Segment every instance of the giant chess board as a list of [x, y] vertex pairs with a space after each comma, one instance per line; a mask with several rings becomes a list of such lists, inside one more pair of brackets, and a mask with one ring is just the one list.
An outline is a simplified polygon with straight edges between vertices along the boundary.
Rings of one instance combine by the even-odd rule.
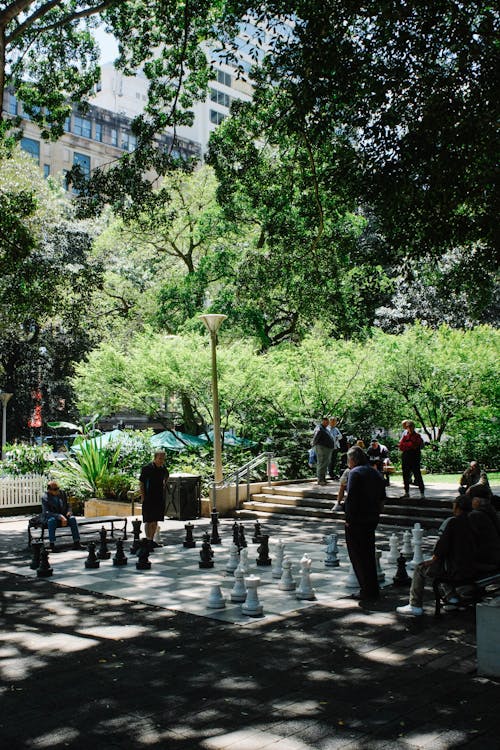
[[[317, 605], [330, 606], [358, 591], [342, 536], [338, 540], [338, 567], [325, 566], [328, 556], [325, 544], [273, 536], [269, 538], [270, 566], [257, 566], [259, 544], [247, 539], [248, 561], [248, 574], [260, 578], [257, 591], [259, 601], [262, 606], [262, 615], [257, 617], [244, 614], [241, 603], [231, 602], [231, 593], [235, 584], [234, 574], [226, 569], [230, 560], [231, 536], [228, 532], [221, 544], [213, 545], [213, 568], [203, 569], [199, 567], [201, 542], [198, 538], [195, 548], [187, 549], [181, 544], [167, 544], [154, 550], [150, 555], [151, 568], [147, 570], [136, 570], [137, 556], [130, 553], [131, 541], [123, 543], [128, 564], [120, 567], [113, 565], [115, 546], [110, 544], [111, 559], [100, 560], [99, 569], [87, 569], [85, 565], [87, 550], [67, 550], [50, 555], [49, 562], [53, 572], [49, 580], [64, 586], [77, 588], [161, 607], [167, 609], [242, 625], [264, 618], [280, 618], [298, 610]], [[292, 560], [291, 575], [299, 588], [301, 581], [301, 560], [305, 554], [311, 558], [309, 580], [315, 596], [311, 599], [298, 599], [296, 591], [280, 590], [280, 576], [276, 577], [275, 554], [280, 544], [284, 546], [284, 555]], [[385, 550], [380, 558], [379, 581], [381, 588], [392, 584], [397, 568], [396, 562], [389, 562], [390, 552]], [[219, 586], [225, 602], [220, 608], [212, 608], [209, 604], [214, 586]], [[30, 559], [24, 566], [18, 564], [11, 572], [36, 578], [38, 572], [30, 569]], [[399, 532], [398, 548], [402, 546], [402, 533]], [[407, 570], [411, 576], [411, 562]]]

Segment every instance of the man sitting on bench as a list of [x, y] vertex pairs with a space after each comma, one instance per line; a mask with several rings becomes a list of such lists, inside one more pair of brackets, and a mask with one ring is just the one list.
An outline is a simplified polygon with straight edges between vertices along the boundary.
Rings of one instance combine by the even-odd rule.
[[55, 544], [56, 532], [56, 528], [70, 526], [73, 539], [73, 549], [82, 549], [80, 542], [80, 536], [76, 519], [71, 513], [65, 492], [60, 489], [57, 482], [52, 481], [47, 484], [47, 491], [42, 498], [42, 513], [44, 521], [47, 525], [49, 538], [50, 548], [53, 553], [57, 551]]
[[423, 615], [423, 596], [425, 583], [438, 576], [445, 575], [448, 580], [466, 581], [473, 580], [477, 572], [477, 544], [467, 516], [469, 502], [464, 497], [460, 496], [453, 502], [453, 515], [446, 524], [442, 533], [435, 546], [432, 558], [417, 565], [414, 571], [410, 591], [409, 604], [395, 608], [400, 615], [417, 617]]

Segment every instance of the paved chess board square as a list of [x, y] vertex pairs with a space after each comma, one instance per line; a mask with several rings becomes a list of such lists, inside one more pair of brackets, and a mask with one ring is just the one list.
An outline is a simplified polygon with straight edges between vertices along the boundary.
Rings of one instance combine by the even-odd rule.
[[[326, 548], [324, 544], [279, 537], [284, 546], [284, 555], [292, 559], [292, 578], [299, 584], [301, 577], [300, 559], [306, 553], [311, 559], [310, 579], [316, 598], [311, 601], [298, 599], [295, 592], [279, 590], [280, 578], [274, 578], [272, 573], [278, 536], [269, 538], [269, 554], [272, 561], [272, 566], [257, 566], [258, 545], [247, 540], [249, 574], [259, 577], [258, 597], [263, 609], [262, 617], [251, 617], [243, 613], [241, 604], [231, 602], [231, 593], [235, 580], [233, 574], [226, 571], [232, 540], [229, 535], [224, 535], [222, 544], [212, 546], [215, 566], [211, 569], [199, 569], [201, 543], [198, 539], [196, 548], [185, 549], [182, 544], [170, 544], [156, 549], [150, 556], [151, 570], [136, 570], [137, 557], [130, 554], [130, 543], [124, 543], [124, 551], [128, 559], [127, 566], [119, 567], [113, 565], [114, 547], [111, 559], [100, 561], [99, 569], [85, 569], [86, 551], [68, 550], [51, 555], [49, 561], [53, 571], [50, 580], [61, 585], [105, 594], [125, 599], [232, 623], [244, 624], [265, 618], [279, 618], [298, 610], [317, 605], [331, 606], [359, 590], [352, 580], [352, 574], [343, 539], [339, 534], [339, 567], [325, 567]], [[387, 562], [388, 552], [384, 551], [381, 560], [381, 568], [386, 580], [380, 582], [381, 587], [391, 584], [397, 565]], [[223, 609], [210, 609], [208, 605], [211, 587], [219, 585], [226, 604]], [[25, 567], [17, 565], [11, 572], [36, 578], [36, 571], [31, 570], [27, 559]]]

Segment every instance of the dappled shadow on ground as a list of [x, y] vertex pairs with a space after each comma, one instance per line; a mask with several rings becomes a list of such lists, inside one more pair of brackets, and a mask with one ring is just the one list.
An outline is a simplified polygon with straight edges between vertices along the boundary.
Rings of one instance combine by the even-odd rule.
[[498, 683], [475, 675], [473, 612], [450, 614], [437, 620], [428, 616], [417, 622], [397, 620], [392, 611], [402, 596], [389, 590], [377, 611], [365, 611], [346, 598], [333, 609], [315, 606], [274, 623], [255, 622], [241, 627], [78, 590], [63, 588], [50, 581], [0, 574], [2, 645], [0, 651], [1, 696], [0, 741], [8, 748], [145, 748], [153, 746], [176, 749], [235, 750], [307, 750], [402, 748], [489, 748], [496, 739]]

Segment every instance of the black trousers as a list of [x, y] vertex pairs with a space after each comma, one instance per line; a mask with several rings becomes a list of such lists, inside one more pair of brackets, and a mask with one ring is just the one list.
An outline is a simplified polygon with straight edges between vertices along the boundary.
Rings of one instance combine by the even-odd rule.
[[424, 492], [424, 484], [420, 467], [420, 455], [413, 451], [407, 451], [402, 453], [402, 469], [404, 489], [407, 494], [409, 493], [410, 479], [412, 474], [421, 492]]
[[377, 573], [375, 551], [375, 531], [377, 524], [368, 524], [346, 523], [345, 530], [346, 543], [349, 557], [360, 586], [360, 595], [361, 599], [379, 598], [379, 587], [377, 577]]
[[332, 478], [337, 475], [336, 464], [337, 466], [338, 453], [339, 453], [338, 449], [334, 449], [332, 452], [329, 464], [328, 471], [330, 478]]

